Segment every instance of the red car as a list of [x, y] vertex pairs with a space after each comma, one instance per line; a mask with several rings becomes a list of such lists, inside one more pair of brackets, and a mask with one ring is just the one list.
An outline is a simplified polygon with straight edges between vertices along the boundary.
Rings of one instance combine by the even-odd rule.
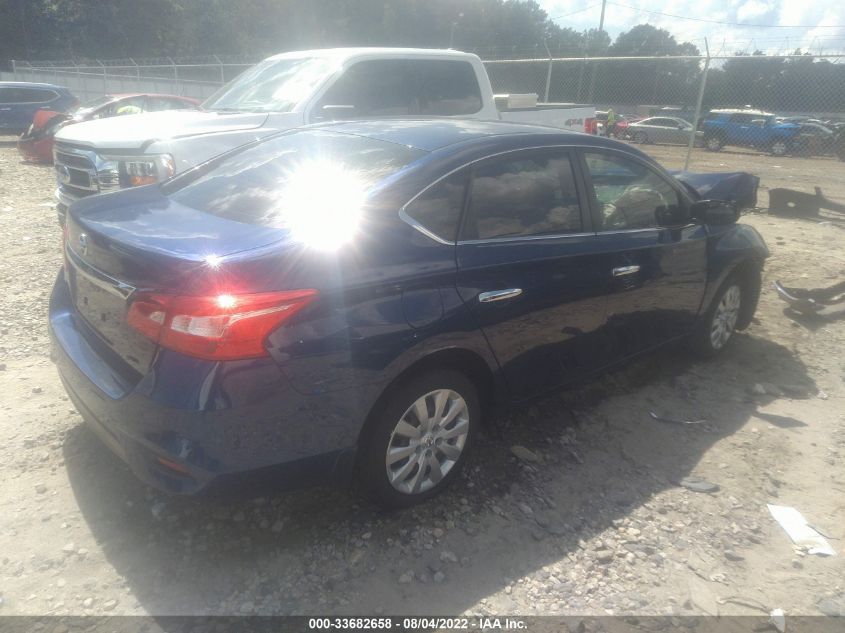
[[30, 127], [19, 139], [17, 145], [19, 151], [25, 160], [36, 162], [51, 163], [53, 159], [53, 138], [58, 129], [69, 124], [120, 115], [169, 110], [190, 109], [197, 109], [201, 102], [192, 98], [165, 94], [135, 93], [106, 95], [84, 104], [68, 114], [44, 110], [37, 112]]

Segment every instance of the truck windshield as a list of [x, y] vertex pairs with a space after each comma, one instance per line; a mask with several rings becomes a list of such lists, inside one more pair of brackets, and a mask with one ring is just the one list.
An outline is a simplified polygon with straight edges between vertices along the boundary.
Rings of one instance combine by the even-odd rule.
[[299, 102], [310, 94], [334, 67], [329, 59], [314, 57], [290, 59], [266, 60], [247, 70], [208, 99], [203, 105], [203, 109], [215, 111], [241, 111], [288, 112]]

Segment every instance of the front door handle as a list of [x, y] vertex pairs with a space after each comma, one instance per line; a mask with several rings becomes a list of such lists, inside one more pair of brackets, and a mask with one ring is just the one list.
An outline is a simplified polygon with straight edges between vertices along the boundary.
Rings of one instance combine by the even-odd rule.
[[499, 290], [489, 291], [480, 293], [478, 297], [480, 302], [485, 303], [504, 300], [516, 297], [522, 294], [522, 288], [510, 288]]
[[641, 266], [637, 265], [630, 265], [628, 266], [617, 267], [612, 269], [612, 276], [616, 277], [634, 274], [640, 271]]

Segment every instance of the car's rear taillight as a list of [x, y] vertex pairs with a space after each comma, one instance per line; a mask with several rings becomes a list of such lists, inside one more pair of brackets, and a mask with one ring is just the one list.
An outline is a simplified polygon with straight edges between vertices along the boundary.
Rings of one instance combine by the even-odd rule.
[[228, 360], [260, 357], [268, 355], [265, 345], [266, 336], [317, 298], [317, 290], [307, 289], [253, 294], [220, 294], [212, 296], [181, 296], [162, 294], [140, 294], [131, 302], [127, 317], [128, 323], [139, 332], [164, 347], [195, 357], [216, 360]]
[[597, 118], [585, 118], [584, 121], [584, 132], [590, 134], [597, 134]]

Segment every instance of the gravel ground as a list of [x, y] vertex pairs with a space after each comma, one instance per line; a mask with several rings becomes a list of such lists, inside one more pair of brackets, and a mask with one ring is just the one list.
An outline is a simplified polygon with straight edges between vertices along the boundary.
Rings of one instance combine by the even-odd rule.
[[[845, 467], [843, 321], [792, 320], [770, 288], [775, 278], [797, 286], [828, 286], [845, 275], [842, 225], [782, 219], [756, 212], [743, 219], [762, 233], [772, 249], [757, 319], [724, 356], [709, 362], [694, 361], [683, 349], [668, 349], [600, 379], [515, 411], [501, 411], [488, 425], [462, 478], [449, 492], [415, 510], [383, 514], [345, 490], [314, 490], [291, 493], [244, 489], [213, 497], [167, 498], [146, 488], [89, 432], [65, 396], [49, 357], [45, 322], [49, 290], [60, 266], [59, 233], [51, 203], [51, 168], [21, 164], [13, 147], [0, 144], [0, 438], [0, 614], [458, 614], [462, 613], [565, 614], [760, 614], [779, 607], [791, 615], [845, 610]], [[703, 171], [747, 169], [759, 174], [765, 187], [792, 186], [811, 192], [827, 173], [843, 173], [836, 161], [775, 158], [739, 152], [698, 153], [694, 167]], [[795, 548], [767, 512], [766, 502], [795, 506], [828, 537], [839, 555], [822, 559]], [[714, 493], [694, 492], [678, 484], [692, 474], [720, 486]], [[656, 157], [673, 167], [681, 165], [681, 148], [649, 147]], [[824, 188], [831, 198], [845, 200], [842, 176]], [[694, 426], [654, 420], [648, 411], [673, 420], [705, 420]]]

